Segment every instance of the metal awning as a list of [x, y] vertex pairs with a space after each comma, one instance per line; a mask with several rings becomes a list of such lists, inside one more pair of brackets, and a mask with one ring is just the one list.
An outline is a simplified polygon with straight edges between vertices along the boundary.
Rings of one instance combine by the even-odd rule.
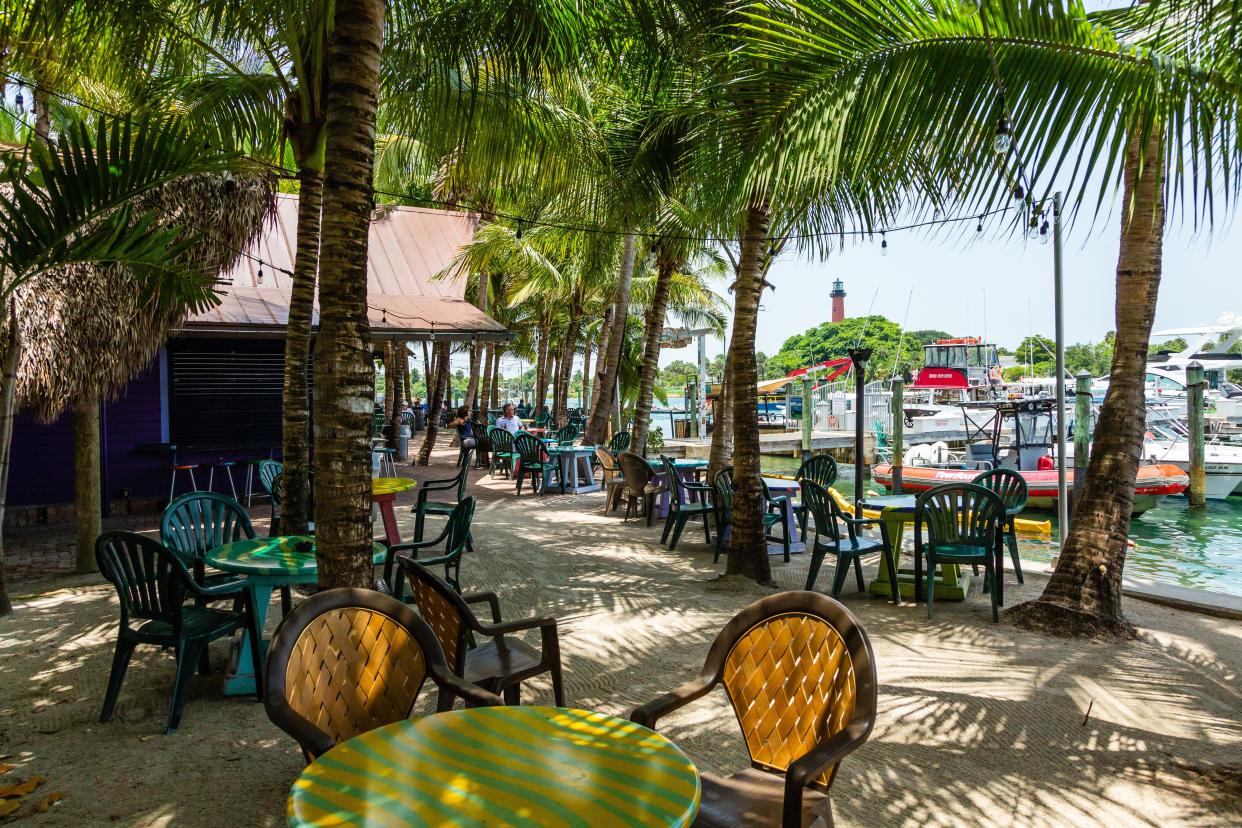
[[[368, 315], [373, 337], [418, 340], [436, 339], [505, 341], [511, 336], [507, 329], [464, 299], [466, 278], [434, 279], [473, 237], [478, 218], [470, 213], [384, 205], [371, 223], [368, 251]], [[180, 333], [282, 335], [287, 324], [291, 278], [285, 271], [292, 271], [296, 246], [298, 196], [278, 193], [274, 220], [246, 251], [255, 258], [242, 257], [234, 268], [221, 276], [221, 304], [186, 320]], [[311, 323], [318, 326], [317, 305]]]

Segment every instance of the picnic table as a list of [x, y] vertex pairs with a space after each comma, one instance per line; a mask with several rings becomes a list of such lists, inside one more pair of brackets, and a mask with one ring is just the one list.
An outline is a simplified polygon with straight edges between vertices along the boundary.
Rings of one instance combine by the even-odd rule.
[[[254, 610], [258, 629], [263, 630], [273, 588], [286, 585], [317, 583], [317, 567], [313, 536], [302, 535], [247, 539], [224, 545], [208, 552], [205, 557], [207, 564], [221, 571], [244, 575]], [[249, 695], [255, 693], [255, 679], [249, 647], [254, 645], [246, 631], [239, 648], [235, 650], [225, 682], [224, 695]], [[383, 563], [387, 550], [381, 543], [372, 543], [373, 564]], [[265, 639], [260, 645], [265, 653], [268, 644]]]
[[[862, 508], [878, 510], [888, 532], [895, 561], [900, 561], [905, 523], [914, 523], [917, 497], [913, 495], [878, 495], [865, 498], [861, 503]], [[935, 599], [966, 600], [972, 574], [963, 571], [961, 565], [941, 563], [933, 582]], [[881, 555], [877, 577], [870, 583], [869, 590], [872, 594], [891, 597], [888, 556]], [[897, 580], [901, 597], [913, 600], [915, 595], [913, 567], [903, 568], [899, 566]]]
[[395, 498], [398, 493], [410, 490], [416, 486], [417, 481], [409, 478], [393, 477], [372, 479], [372, 502], [377, 505], [380, 512], [385, 532], [385, 545], [389, 546], [402, 543], [401, 537], [395, 514]]
[[584, 710], [533, 706], [497, 706], [457, 710], [401, 721], [358, 735], [332, 748], [305, 768], [291, 788], [287, 810], [289, 826], [384, 824], [422, 826], [461, 826], [506, 825], [523, 826], [574, 825], [689, 826], [696, 816], [701, 793], [697, 769], [679, 748], [660, 734], [624, 719]]

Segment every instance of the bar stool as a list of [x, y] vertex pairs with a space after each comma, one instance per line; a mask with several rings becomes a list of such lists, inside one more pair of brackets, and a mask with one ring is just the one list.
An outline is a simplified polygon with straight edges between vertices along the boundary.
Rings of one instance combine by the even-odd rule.
[[379, 477], [396, 477], [395, 462], [395, 449], [390, 447], [377, 446], [372, 449], [373, 453], [379, 455]]
[[170, 465], [171, 475], [169, 501], [170, 504], [175, 496], [175, 488], [177, 480], [177, 471], [183, 471], [187, 472], [190, 480], [192, 491], [199, 492], [194, 475], [194, 470], [198, 464], [190, 464], [176, 463], [175, 460]]
[[226, 460], [221, 457], [214, 463], [210, 467], [208, 488], [207, 491], [214, 491], [214, 470], [217, 466], [223, 468], [227, 476], [233, 499], [238, 500], [237, 492], [232, 474], [232, 468], [236, 465], [236, 461], [230, 460]]

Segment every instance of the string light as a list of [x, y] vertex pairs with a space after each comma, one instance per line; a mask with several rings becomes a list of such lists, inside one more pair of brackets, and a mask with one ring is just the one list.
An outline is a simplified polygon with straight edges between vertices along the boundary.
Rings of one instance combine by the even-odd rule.
[[881, 256], [888, 256], [888, 243], [885, 236], [885, 231], [881, 231], [882, 242], [881, 243]]
[[1008, 154], [1012, 148], [1013, 144], [1008, 119], [1002, 114], [997, 122], [996, 129], [993, 141], [993, 149], [996, 154], [1004, 156]]
[[262, 285], [264, 280], [264, 276], [262, 264], [260, 264], [258, 268], [256, 282], [257, 284]]
[[981, 234], [984, 230], [983, 223], [983, 215], [979, 215], [977, 226], [976, 228], [976, 232]]

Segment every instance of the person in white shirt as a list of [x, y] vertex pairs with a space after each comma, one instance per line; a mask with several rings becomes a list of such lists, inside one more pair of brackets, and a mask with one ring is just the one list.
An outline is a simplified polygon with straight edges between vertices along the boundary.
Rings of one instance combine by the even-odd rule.
[[509, 403], [503, 407], [502, 414], [496, 421], [496, 426], [506, 430], [512, 434], [515, 434], [523, 428], [523, 422], [515, 413], [515, 408], [513, 404]]

